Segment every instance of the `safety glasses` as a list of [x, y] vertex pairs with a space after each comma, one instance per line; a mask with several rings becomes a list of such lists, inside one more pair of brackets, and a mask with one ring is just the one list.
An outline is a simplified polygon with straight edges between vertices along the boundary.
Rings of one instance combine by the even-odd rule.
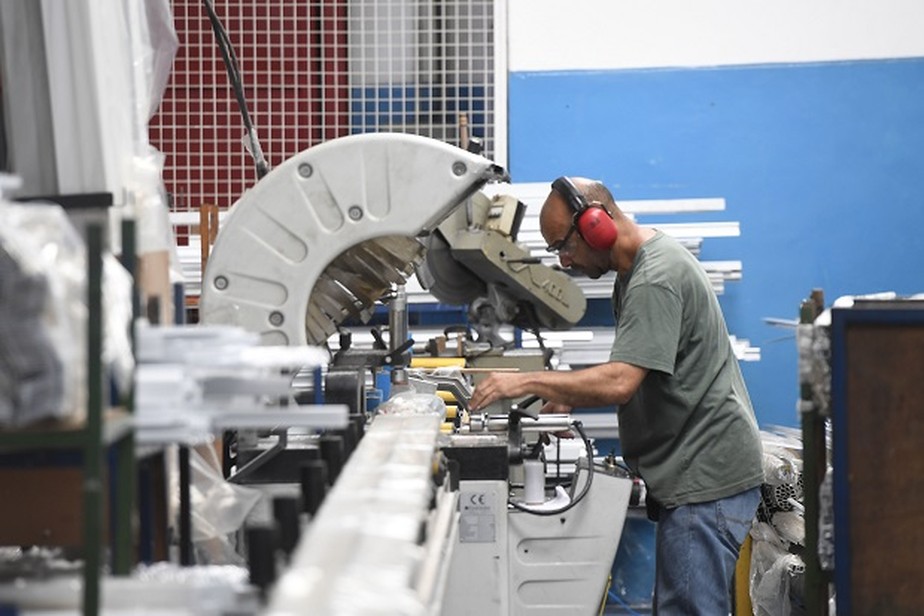
[[570, 238], [577, 229], [577, 222], [578, 216], [574, 215], [572, 218], [571, 226], [563, 238], [552, 243], [545, 248], [547, 252], [558, 255], [564, 248], [567, 244]]

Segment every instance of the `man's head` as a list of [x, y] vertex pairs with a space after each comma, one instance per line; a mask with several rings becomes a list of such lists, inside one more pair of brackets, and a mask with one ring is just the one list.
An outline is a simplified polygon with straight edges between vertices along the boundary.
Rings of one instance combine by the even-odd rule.
[[553, 187], [542, 208], [540, 215], [540, 229], [548, 245], [548, 250], [558, 255], [562, 266], [577, 269], [589, 277], [598, 278], [613, 268], [611, 254], [615, 250], [616, 234], [616, 225], [612, 217], [618, 210], [610, 192], [601, 182], [584, 178], [567, 178], [563, 177], [553, 182]]

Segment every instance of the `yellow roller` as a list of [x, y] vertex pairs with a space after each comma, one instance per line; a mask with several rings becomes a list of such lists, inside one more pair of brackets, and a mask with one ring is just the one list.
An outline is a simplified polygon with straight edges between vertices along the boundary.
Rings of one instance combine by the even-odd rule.
[[441, 424], [440, 429], [441, 433], [452, 433], [455, 428], [454, 424], [449, 422], [445, 422]]
[[454, 367], [465, 368], [465, 358], [457, 357], [413, 357], [411, 360], [411, 368], [429, 368]]
[[437, 390], [436, 394], [445, 402], [450, 403], [454, 403], [456, 400], [456, 396], [451, 392], [443, 390]]
[[446, 419], [455, 419], [458, 414], [458, 405], [452, 405], [446, 404]]

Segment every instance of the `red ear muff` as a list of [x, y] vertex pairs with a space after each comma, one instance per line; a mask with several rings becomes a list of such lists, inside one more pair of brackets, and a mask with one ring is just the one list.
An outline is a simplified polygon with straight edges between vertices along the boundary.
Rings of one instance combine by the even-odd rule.
[[580, 214], [577, 223], [577, 229], [584, 241], [592, 248], [596, 250], [609, 250], [615, 243], [617, 239], [617, 227], [610, 215], [604, 208], [598, 205], [592, 205]]
[[577, 218], [577, 231], [587, 244], [595, 250], [608, 250], [615, 244], [617, 237], [617, 231], [616, 224], [607, 210], [598, 202], [589, 203], [584, 195], [579, 191], [570, 178], [563, 176], [553, 181], [552, 188], [562, 195], [569, 207], [574, 211]]

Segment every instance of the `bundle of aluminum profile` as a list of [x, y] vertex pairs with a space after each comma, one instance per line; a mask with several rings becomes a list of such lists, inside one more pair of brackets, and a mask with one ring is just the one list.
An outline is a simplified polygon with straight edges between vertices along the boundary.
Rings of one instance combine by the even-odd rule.
[[85, 359], [83, 340], [86, 305], [82, 302], [85, 285], [85, 259], [80, 238], [59, 206], [32, 204], [28, 206], [0, 203], [0, 426], [22, 426], [44, 419], [70, 416], [80, 410]]
[[387, 236], [358, 244], [351, 247], [331, 262], [319, 277], [311, 293], [306, 320], [307, 340], [313, 344], [322, 344], [337, 331], [338, 326], [348, 317], [357, 317], [366, 322], [370, 318], [376, 301], [388, 294], [395, 285], [404, 284], [422, 259], [424, 247], [416, 238], [401, 236]]
[[799, 473], [796, 483], [784, 483], [777, 485], [773, 485], [765, 483], [761, 485], [763, 502], [772, 512], [779, 511], [792, 511], [798, 508], [798, 504], [802, 503], [804, 494], [803, 473]]
[[0, 423], [7, 425], [20, 425], [28, 422], [29, 415], [37, 418], [57, 415], [63, 403], [64, 390], [63, 385], [64, 377], [63, 366], [42, 320], [45, 305], [49, 300], [48, 282], [43, 274], [27, 270], [7, 251], [0, 245]]

